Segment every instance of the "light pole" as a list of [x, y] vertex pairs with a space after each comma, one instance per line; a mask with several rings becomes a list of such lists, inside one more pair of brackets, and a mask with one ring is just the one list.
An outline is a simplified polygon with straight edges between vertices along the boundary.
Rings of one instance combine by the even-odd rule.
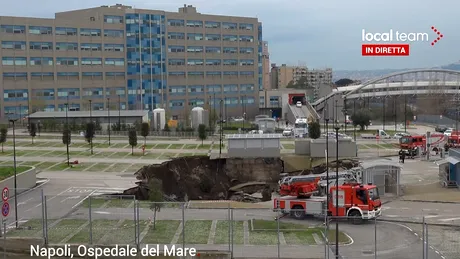
[[216, 125], [216, 120], [217, 122], [216, 117], [217, 117], [216, 114], [216, 95], [214, 92], [213, 97], [213, 128], [212, 130], [213, 136], [215, 131]]
[[[22, 104], [19, 105], [19, 109], [20, 117], [19, 115], [20, 124], [23, 120], [22, 119]], [[30, 125], [29, 126], [30, 128]]]
[[336, 222], [335, 237], [335, 242], [336, 250], [335, 248], [336, 254], [336, 259], [339, 259], [339, 241], [338, 243], [339, 237], [339, 225], [338, 220], [339, 204], [338, 199], [339, 201], [339, 187], [338, 182], [339, 162], [339, 141], [338, 136], [339, 130], [340, 128], [338, 124], [335, 126], [336, 140], [336, 190], [335, 199], [336, 203], [335, 205], [336, 209], [336, 213], [335, 213], [337, 218]]
[[345, 118], [344, 120], [345, 124], [344, 128], [345, 126], [344, 132], [345, 130], [345, 134], [347, 134], [347, 122], [348, 124], [347, 117], [347, 100], [345, 96], [344, 101], [344, 110], [343, 108]]
[[[66, 111], [66, 124], [65, 128], [66, 134], [70, 134], [70, 132], [68, 122], [68, 103], [69, 102], [65, 103]], [[67, 160], [67, 164], [70, 168], [70, 164], [69, 149], [69, 144], [68, 135], [65, 136], [67, 137], [66, 144]]]
[[394, 121], [395, 125], [394, 130], [396, 133], [397, 129], [397, 120], [396, 105], [396, 96], [395, 96], [393, 101], [394, 115]]
[[405, 132], [407, 132], [407, 95], [403, 96], [405, 97], [404, 108], [404, 124]]
[[223, 135], [223, 131], [222, 126], [223, 122], [222, 118], [223, 108], [223, 101], [224, 100], [220, 99], [220, 136], [219, 134], [220, 138], [220, 140], [219, 144], [220, 142], [219, 151], [219, 158], [221, 158], [222, 149]]
[[10, 122], [12, 123], [13, 127], [13, 156], [14, 162], [13, 160], [14, 178], [14, 196], [15, 216], [15, 225], [17, 229], [18, 227], [18, 210], [17, 205], [18, 207], [17, 198], [17, 167], [16, 154], [15, 135], [15, 122], [18, 120], [16, 119], [11, 119]]
[[[89, 106], [90, 120], [91, 128], [89, 128], [93, 131], [94, 131], [94, 127], [92, 119], [92, 100], [89, 100]], [[88, 136], [90, 137], [90, 142], [91, 154], [93, 154], [93, 147], [92, 136]], [[93, 132], [88, 132], [92, 135]]]
[[386, 118], [385, 114], [386, 116], [385, 105], [385, 97], [383, 97], [383, 102], [382, 100], [383, 104], [383, 130], [385, 130], [385, 116]]
[[121, 95], [118, 95], [119, 112], [118, 117], [118, 131], [121, 131]]
[[[353, 104], [353, 117], [355, 117], [356, 111], [356, 99], [354, 99]], [[353, 132], [354, 136], [354, 140], [356, 143], [356, 124], [355, 126], [353, 122], [354, 128]]]
[[326, 233], [328, 233], [329, 229], [329, 218], [328, 220], [329, 212], [329, 208], [328, 210], [329, 204], [329, 191], [330, 193], [329, 186], [329, 147], [328, 143], [329, 139], [328, 134], [329, 116], [327, 108], [327, 102], [326, 100], [325, 107], [325, 118], [326, 138], [326, 205], [326, 213], [325, 211], [326, 217], [326, 223], [325, 221], [326, 227]]
[[108, 143], [110, 147], [110, 125], [111, 127], [110, 122], [110, 97], [108, 97], [107, 100], [107, 104], [108, 116], [107, 114], [108, 120]]

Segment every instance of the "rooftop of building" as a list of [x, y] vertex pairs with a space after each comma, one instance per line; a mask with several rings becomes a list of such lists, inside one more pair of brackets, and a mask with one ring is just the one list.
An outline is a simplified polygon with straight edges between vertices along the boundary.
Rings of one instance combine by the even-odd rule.
[[[67, 111], [67, 117], [72, 118], [106, 117], [109, 115], [109, 111], [105, 110], [105, 111], [96, 110], [98, 111], [91, 111], [91, 115], [89, 111]], [[110, 117], [142, 117], [148, 115], [149, 111], [143, 110], [110, 110]], [[29, 118], [35, 119], [46, 118], [66, 118], [66, 111], [56, 111], [52, 112], [40, 111], [29, 115]]]
[[228, 139], [278, 139], [282, 138], [282, 134], [230, 134], [225, 136]]

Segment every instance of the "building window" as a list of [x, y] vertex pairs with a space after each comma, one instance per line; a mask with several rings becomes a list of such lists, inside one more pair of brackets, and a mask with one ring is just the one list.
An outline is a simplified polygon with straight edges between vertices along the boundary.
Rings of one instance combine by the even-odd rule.
[[168, 19], [168, 25], [170, 26], [179, 27], [183, 27], [185, 23], [185, 21], [184, 20], [174, 19]]
[[[106, 96], [118, 96], [116, 95], [124, 96], [126, 93], [125, 88], [121, 87], [117, 87], [115, 88], [106, 88]], [[118, 109], [118, 104], [117, 107]]]
[[105, 23], [114, 24], [123, 24], [123, 17], [121, 16], [113, 16], [105, 15], [104, 17], [104, 21]]
[[101, 51], [102, 49], [102, 45], [97, 43], [81, 43], [80, 46], [80, 50], [83, 51]]
[[223, 61], [223, 65], [228, 66], [237, 66], [238, 64], [238, 60], [234, 59], [224, 59]]
[[81, 65], [90, 65], [88, 66], [102, 65], [102, 58], [81, 58]]
[[220, 34], [206, 34], [206, 38], [205, 36], [206, 41], [220, 41], [221, 37]]
[[12, 65], [19, 66], [23, 66], [27, 65], [27, 58], [25, 57], [3, 57], [2, 60], [2, 65], [9, 66], [14, 66]]
[[202, 46], [188, 46], [187, 48], [187, 52], [190, 53], [202, 53], [204, 50]]
[[225, 71], [223, 72], [224, 76], [236, 77], [238, 76], [238, 72], [236, 71]]
[[120, 30], [104, 30], [104, 37], [122, 38], [124, 37], [124, 31]]
[[254, 60], [250, 59], [246, 59], [244, 60], [240, 60], [240, 66], [253, 66], [254, 64]]
[[240, 103], [243, 104], [243, 103], [246, 104], [254, 104], [255, 102], [255, 98], [253, 97], [248, 97], [244, 98], [241, 98]]
[[172, 94], [176, 94], [181, 95], [186, 93], [186, 86], [170, 86], [169, 89], [169, 93]]
[[167, 74], [171, 77], [185, 77], [185, 72], [170, 72]]
[[239, 25], [239, 29], [242, 30], [247, 30], [252, 31], [254, 27], [253, 24], [241, 23]]
[[241, 84], [240, 87], [240, 92], [253, 92], [254, 90], [254, 84]]
[[207, 92], [210, 93], [219, 93], [223, 90], [222, 89], [221, 85], [207, 85]]
[[0, 28], [0, 32], [14, 34], [24, 34], [25, 32], [25, 26], [19, 25], [1, 25]]
[[236, 42], [238, 39], [237, 35], [223, 35], [223, 41], [225, 41]]
[[221, 24], [220, 22], [206, 21], [205, 24], [205, 28], [220, 28]]
[[30, 65], [33, 66], [45, 65], [46, 66], [52, 66], [53, 64], [53, 58], [51, 57], [31, 57], [30, 60]]
[[185, 101], [183, 100], [173, 100], [169, 102], [169, 107], [172, 109], [183, 109]]
[[172, 39], [181, 40], [185, 39], [185, 35], [184, 33], [174, 32], [169, 32], [168, 35], [168, 39]]
[[56, 50], [64, 51], [73, 50], [78, 50], [78, 43], [73, 43], [61, 42], [57, 42], [56, 45]]
[[52, 27], [38, 26], [29, 26], [29, 34], [42, 35], [52, 35], [52, 31], [53, 31]]
[[54, 73], [50, 72], [32, 72], [31, 75], [31, 79], [34, 80], [54, 80]]
[[93, 29], [83, 28], [81, 29], [80, 30], [80, 36], [82, 36], [97, 37], [101, 36], [101, 30], [99, 29]]
[[104, 65], [105, 63], [105, 65], [114, 66], [125, 66], [125, 60], [122, 58], [107, 58], [106, 57]]
[[264, 106], [265, 104], [265, 97], [264, 96], [260, 96], [259, 99], [259, 105]]
[[180, 53], [185, 52], [185, 47], [183, 46], [169, 46], [168, 48], [168, 52], [175, 53]]
[[221, 48], [219, 47], [206, 47], [206, 53], [221, 53]]
[[101, 80], [103, 79], [102, 72], [82, 72], [82, 79], [85, 80], [85, 79], [88, 80]]
[[104, 51], [115, 52], [123, 52], [124, 50], [124, 45], [122, 44], [104, 44]]
[[56, 60], [56, 65], [69, 66], [78, 66], [78, 58], [71, 58], [61, 57], [57, 57]]
[[198, 71], [190, 71], [192, 72], [188, 72], [188, 76], [191, 77], [204, 77], [204, 72]]
[[60, 80], [79, 80], [79, 73], [77, 72], [58, 72], [57, 75], [57, 79]]
[[68, 99], [78, 99], [80, 96], [80, 90], [77, 88], [71, 88], [73, 89], [65, 88], [60, 88], [62, 89], [58, 89], [58, 98], [60, 99], [64, 99], [68, 97], [70, 98]]
[[239, 53], [242, 54], [250, 54], [254, 53], [254, 48], [240, 48]]
[[187, 65], [190, 66], [202, 66], [204, 64], [203, 59], [188, 59], [187, 61]]
[[77, 28], [58, 27], [57, 27], [55, 29], [55, 33], [56, 35], [71, 36], [76, 36], [77, 34]]
[[223, 52], [229, 54], [233, 54], [238, 52], [238, 49], [235, 47], [224, 47], [223, 50]]
[[4, 90], [4, 101], [23, 101], [28, 99], [28, 90]]
[[125, 79], [125, 73], [123, 72], [107, 72], [105, 73], [106, 75], [106, 79], [108, 80]]
[[169, 65], [176, 66], [180, 66], [185, 65], [185, 59], [169, 59], [168, 62]]
[[83, 96], [91, 96], [102, 97], [103, 95], [103, 88], [84, 88], [83, 91]]
[[209, 66], [216, 66], [221, 65], [221, 60], [219, 59], [206, 59], [206, 65]]
[[237, 28], [237, 23], [233, 23], [225, 22], [223, 23], [222, 24], [222, 28], [225, 29], [232, 30], [236, 30]]
[[203, 34], [193, 33], [188, 33], [187, 36], [187, 40], [192, 40], [199, 41], [203, 40]]
[[252, 36], [240, 35], [240, 42], [252, 42], [254, 41], [254, 37]]
[[2, 41], [2, 49], [20, 50], [25, 50], [26, 46], [26, 42], [22, 41]]
[[206, 74], [207, 77], [221, 77], [222, 73], [219, 71], [207, 71]]
[[55, 94], [55, 93], [54, 89], [41, 89], [39, 90], [33, 90], [32, 95], [34, 97], [36, 97], [40, 99], [49, 100], [54, 100]]
[[29, 45], [29, 49], [34, 50], [52, 50], [53, 48], [53, 43], [51, 42], [30, 42]]
[[202, 94], [204, 91], [204, 86], [188, 86], [188, 93], [197, 94]]
[[187, 20], [187, 27], [191, 27], [198, 28], [203, 27], [203, 21], [199, 21]]
[[204, 105], [204, 99], [191, 99], [193, 100], [189, 100], [188, 104], [193, 107], [202, 106]]
[[231, 84], [233, 85], [224, 85], [224, 92], [238, 92], [238, 86], [236, 85]]
[[254, 72], [252, 71], [240, 71], [240, 76], [249, 77], [254, 77]]

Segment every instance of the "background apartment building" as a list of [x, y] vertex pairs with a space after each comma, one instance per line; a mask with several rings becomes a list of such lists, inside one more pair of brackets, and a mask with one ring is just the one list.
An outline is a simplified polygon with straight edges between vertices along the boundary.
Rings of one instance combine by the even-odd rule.
[[69, 103], [70, 110], [88, 110], [91, 102], [93, 110], [114, 109], [138, 109], [151, 110], [157, 108], [165, 108], [173, 119], [182, 119], [196, 106], [219, 109], [221, 99], [228, 116], [241, 116], [243, 104], [248, 117], [258, 113], [258, 91], [263, 88], [262, 59], [262, 26], [256, 18], [222, 16], [199, 14], [193, 6], [180, 7], [178, 13], [154, 10], [134, 9], [129, 6], [115, 5], [58, 13], [51, 19], [16, 17], [0, 17], [0, 33], [1, 45], [0, 88], [5, 100], [0, 104], [1, 115], [24, 114], [38, 110], [52, 111], [65, 109], [65, 103]]

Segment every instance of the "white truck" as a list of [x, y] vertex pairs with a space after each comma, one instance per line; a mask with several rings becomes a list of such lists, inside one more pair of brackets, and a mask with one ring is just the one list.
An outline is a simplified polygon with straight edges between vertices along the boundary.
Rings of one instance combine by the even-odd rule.
[[377, 129], [374, 134], [361, 134], [361, 137], [364, 139], [376, 139], [377, 137], [377, 136], [381, 139], [390, 139], [393, 137], [387, 133], [383, 130], [381, 129]]

